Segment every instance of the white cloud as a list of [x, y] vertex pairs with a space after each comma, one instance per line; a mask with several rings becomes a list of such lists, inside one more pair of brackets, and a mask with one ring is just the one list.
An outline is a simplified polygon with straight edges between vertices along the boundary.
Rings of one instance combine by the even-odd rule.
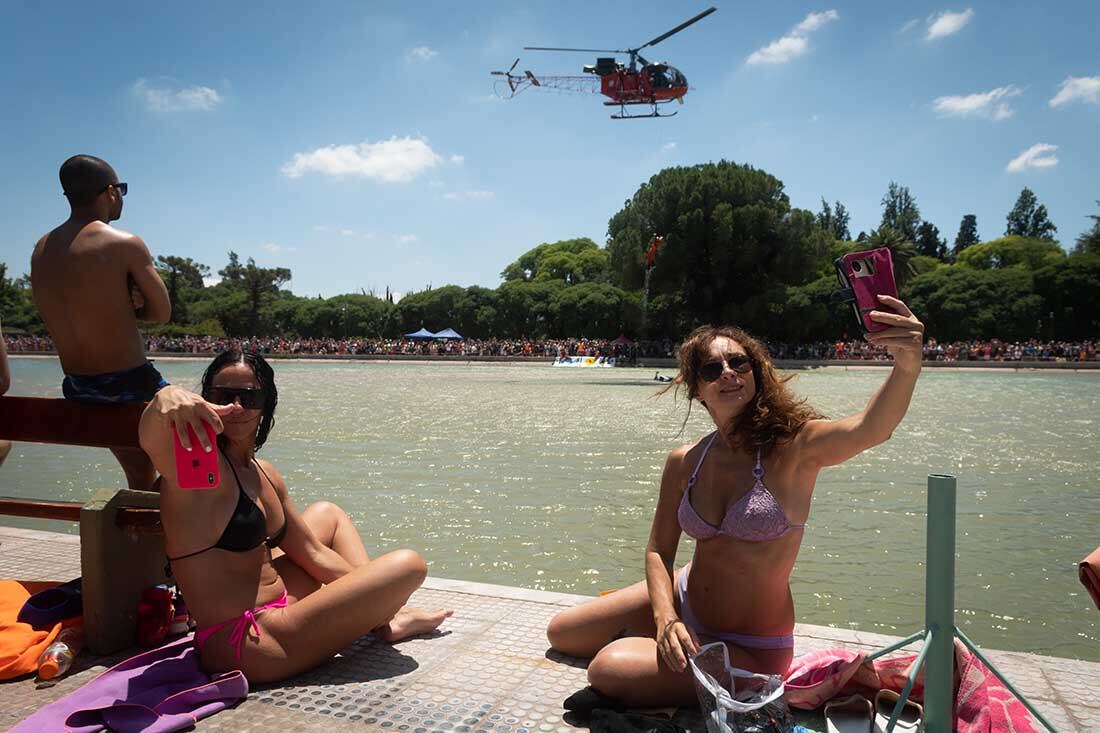
[[985, 92], [966, 95], [942, 96], [934, 100], [933, 105], [936, 111], [943, 117], [977, 117], [990, 119], [997, 121], [1011, 117], [1016, 113], [1005, 100], [1022, 94], [1022, 90], [1014, 85], [1008, 85]]
[[321, 148], [305, 153], [295, 153], [293, 160], [282, 167], [282, 173], [290, 178], [298, 178], [308, 172], [316, 172], [336, 177], [357, 176], [385, 182], [408, 182], [423, 171], [440, 163], [442, 158], [432, 150], [425, 139], [417, 137], [393, 137], [388, 140], [372, 143], [365, 141], [359, 144], [333, 145]]
[[917, 26], [920, 22], [920, 18], [913, 18], [906, 22], [897, 32], [903, 34], [908, 32]]
[[1096, 104], [1100, 104], [1100, 76], [1088, 77], [1074, 77], [1070, 76], [1062, 83], [1057, 94], [1049, 102], [1050, 107], [1055, 108], [1074, 101], [1079, 101]]
[[356, 236], [356, 232], [354, 230], [345, 228], [338, 230], [339, 235], [345, 237], [349, 237]]
[[664, 152], [672, 152], [676, 150], [678, 146], [676, 142], [672, 141], [664, 144], [661, 149]]
[[837, 10], [831, 9], [827, 11], [819, 13], [812, 12], [808, 14], [806, 18], [795, 27], [794, 34], [805, 34], [813, 32], [827, 23], [840, 19]]
[[412, 243], [418, 241], [417, 235], [413, 234], [403, 234], [395, 236], [396, 241], [403, 243]]
[[148, 109], [159, 112], [171, 112], [197, 110], [207, 111], [212, 109], [224, 100], [215, 89], [203, 86], [175, 87], [169, 85], [161, 86], [153, 86], [144, 79], [140, 79], [132, 86], [132, 92], [144, 101]]
[[1054, 153], [1059, 146], [1043, 143], [1037, 143], [1016, 157], [1007, 165], [1006, 170], [1011, 173], [1023, 171], [1029, 169], [1054, 167], [1060, 161]]
[[944, 11], [937, 15], [928, 17], [928, 28], [926, 40], [933, 40], [954, 34], [968, 24], [975, 14], [972, 8], [968, 8], [963, 12]]
[[819, 13], [811, 12], [788, 34], [755, 51], [747, 57], [746, 64], [750, 65], [767, 64], [782, 64], [806, 54], [810, 49], [806, 35], [813, 32], [828, 23], [839, 19], [839, 13], [833, 9]]
[[468, 190], [459, 192], [449, 192], [444, 194], [443, 198], [451, 200], [464, 200], [491, 199], [495, 197], [495, 192], [486, 190]]
[[203, 283], [204, 287], [211, 287], [220, 283], [222, 280], [220, 276], [209, 276], [203, 278]]
[[432, 60], [439, 53], [427, 46], [420, 46], [412, 49], [406, 55], [407, 60], [411, 62], [426, 62]]
[[279, 245], [273, 242], [269, 242], [262, 245], [262, 249], [268, 252], [273, 253], [291, 252], [296, 250], [298, 248]]
[[462, 165], [465, 160], [465, 156], [458, 154], [454, 154], [450, 156], [449, 161], [453, 164], [458, 165]]

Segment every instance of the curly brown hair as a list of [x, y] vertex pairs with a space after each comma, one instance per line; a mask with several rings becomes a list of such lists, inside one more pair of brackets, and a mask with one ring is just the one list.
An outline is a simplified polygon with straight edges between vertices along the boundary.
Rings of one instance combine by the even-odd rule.
[[709, 347], [716, 338], [726, 337], [741, 345], [751, 360], [756, 391], [751, 401], [725, 428], [725, 437], [734, 449], [760, 450], [766, 454], [778, 443], [792, 439], [808, 421], [824, 417], [807, 404], [805, 399], [798, 399], [785, 384], [794, 376], [780, 377], [774, 367], [765, 344], [738, 327], [705, 325], [694, 330], [681, 345], [677, 353], [678, 375], [659, 394], [675, 388], [677, 394], [686, 389], [689, 406], [684, 426], [690, 416], [691, 400], [697, 398], [701, 382], [699, 370], [709, 358]]

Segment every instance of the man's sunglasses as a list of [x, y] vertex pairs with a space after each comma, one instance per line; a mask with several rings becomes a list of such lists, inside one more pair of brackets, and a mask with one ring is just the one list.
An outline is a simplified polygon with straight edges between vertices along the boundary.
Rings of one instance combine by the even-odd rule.
[[739, 374], [746, 374], [752, 370], [753, 363], [750, 357], [745, 354], [732, 354], [727, 356], [724, 360], [708, 362], [700, 367], [699, 372], [700, 378], [706, 382], [712, 382], [718, 380], [722, 375], [724, 371], [724, 367], [728, 364], [729, 368]]
[[117, 183], [113, 183], [103, 187], [99, 192], [101, 193], [109, 188], [113, 187], [117, 189], [121, 196], [125, 197], [128, 191], [128, 184], [125, 182], [119, 182]]
[[263, 389], [251, 388], [211, 387], [206, 401], [219, 405], [230, 405], [239, 399], [241, 406], [246, 409], [262, 409], [266, 401], [266, 393]]

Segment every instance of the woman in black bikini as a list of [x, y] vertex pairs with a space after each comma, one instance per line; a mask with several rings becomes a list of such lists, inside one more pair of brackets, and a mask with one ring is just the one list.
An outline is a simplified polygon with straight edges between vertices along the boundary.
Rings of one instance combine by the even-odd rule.
[[[201, 397], [176, 386], [162, 388], [141, 416], [140, 442], [160, 473], [161, 516], [172, 570], [199, 626], [196, 638], [204, 666], [211, 671], [241, 669], [252, 682], [276, 682], [319, 664], [367, 632], [375, 631], [388, 642], [433, 630], [452, 612], [444, 610], [427, 612], [404, 605], [426, 576], [425, 562], [413, 550], [400, 550], [370, 559], [356, 529], [344, 511], [330, 502], [317, 502], [299, 514], [289, 499], [286, 483], [271, 463], [254, 457], [273, 427], [277, 393], [272, 369], [260, 355], [234, 349], [219, 355], [204, 373]], [[215, 490], [182, 490], [177, 483], [172, 435], [174, 429], [185, 448], [219, 451], [221, 482]], [[203, 420], [219, 433], [216, 446], [208, 445]], [[192, 428], [202, 444], [190, 446], [187, 426]]]

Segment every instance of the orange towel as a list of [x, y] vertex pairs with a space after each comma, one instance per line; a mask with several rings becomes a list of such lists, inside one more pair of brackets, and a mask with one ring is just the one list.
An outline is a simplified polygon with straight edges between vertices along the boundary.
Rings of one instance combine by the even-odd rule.
[[35, 593], [57, 586], [58, 582], [47, 582], [0, 580], [0, 681], [36, 672], [38, 655], [54, 640], [61, 628], [60, 622], [48, 631], [37, 631], [28, 624], [17, 621], [18, 613], [28, 598]]
[[1081, 582], [1089, 592], [1095, 605], [1100, 609], [1100, 548], [1097, 548], [1079, 564], [1079, 577]]

